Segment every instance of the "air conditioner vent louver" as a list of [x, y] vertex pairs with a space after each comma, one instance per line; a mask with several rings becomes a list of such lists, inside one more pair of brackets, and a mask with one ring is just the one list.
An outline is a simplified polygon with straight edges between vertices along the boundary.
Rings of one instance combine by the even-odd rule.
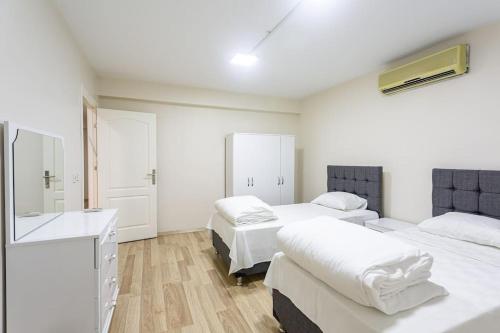
[[406, 81], [405, 83], [399, 86], [394, 87], [381, 91], [385, 94], [388, 94], [399, 90], [403, 90], [406, 88], [411, 87], [416, 85], [420, 85], [431, 81], [436, 81], [436, 80], [456, 75], [456, 74], [455, 70], [452, 70], [445, 72], [428, 77], [424, 78], [419, 78]]
[[462, 44], [457, 46], [447, 49], [385, 72], [379, 76], [379, 90], [385, 94], [392, 94], [404, 90], [431, 83], [467, 73], [468, 69], [468, 45]]

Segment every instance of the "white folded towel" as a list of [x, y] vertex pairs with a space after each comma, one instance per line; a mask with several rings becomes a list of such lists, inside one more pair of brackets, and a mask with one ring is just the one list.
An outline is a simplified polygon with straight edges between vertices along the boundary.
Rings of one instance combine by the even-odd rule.
[[235, 196], [227, 198], [220, 199], [215, 202], [215, 207], [220, 214], [228, 221], [236, 225], [250, 224], [266, 222], [275, 220], [278, 218], [274, 213], [273, 209], [266, 203], [254, 196]]
[[444, 288], [428, 281], [433, 260], [432, 256], [407, 243], [366, 228], [330, 217], [324, 216], [299, 222], [283, 227], [278, 233], [278, 245], [283, 252], [300, 266], [345, 296], [363, 305], [374, 307], [387, 314], [393, 314], [419, 305], [435, 297], [448, 294]]

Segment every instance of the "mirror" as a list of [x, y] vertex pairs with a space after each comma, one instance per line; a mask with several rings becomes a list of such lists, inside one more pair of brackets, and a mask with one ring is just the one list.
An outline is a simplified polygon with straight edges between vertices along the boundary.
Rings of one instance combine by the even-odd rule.
[[64, 211], [64, 155], [62, 139], [55, 137], [38, 133], [23, 129], [17, 129], [16, 137], [12, 145], [13, 158], [14, 226], [14, 239], [17, 240], [58, 216]]

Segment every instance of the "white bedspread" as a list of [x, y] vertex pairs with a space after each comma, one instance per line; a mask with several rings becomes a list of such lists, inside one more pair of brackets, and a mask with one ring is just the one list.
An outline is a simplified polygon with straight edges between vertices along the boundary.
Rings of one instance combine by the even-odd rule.
[[278, 220], [259, 224], [236, 226], [232, 224], [219, 214], [215, 212], [210, 219], [207, 228], [215, 231], [229, 248], [230, 252], [231, 263], [229, 273], [229, 275], [241, 269], [253, 267], [256, 263], [271, 261], [274, 254], [278, 251], [276, 234], [283, 226], [294, 222], [319, 216], [330, 216], [362, 225], [367, 220], [378, 219], [378, 213], [368, 210], [354, 210], [346, 212], [309, 203], [300, 203], [302, 204], [282, 205], [272, 207], [275, 213], [278, 217]]
[[255, 196], [249, 195], [245, 196], [237, 196], [220, 199], [215, 202], [215, 209], [230, 222], [236, 225], [254, 224], [272, 221], [277, 219], [277, 217], [274, 213], [273, 208]]
[[360, 305], [345, 297], [300, 267], [282, 253], [276, 254], [266, 277], [265, 283], [268, 287], [277, 289], [289, 298], [299, 309], [325, 332], [361, 333], [368, 332], [403, 333], [466, 333], [475, 332], [488, 333], [498, 332], [500, 317], [500, 250], [492, 247], [483, 246], [424, 233], [415, 228], [387, 234], [410, 243], [430, 253], [434, 258], [431, 281], [443, 286], [448, 290], [449, 296], [436, 298], [416, 308], [401, 312], [392, 316], [388, 316], [374, 309]]
[[432, 256], [405, 242], [369, 229], [330, 217], [321, 216], [313, 219], [301, 221], [284, 227], [277, 234], [279, 248], [290, 258], [300, 266], [345, 296], [363, 305], [374, 307], [389, 315], [417, 306], [435, 297], [447, 294], [444, 288], [428, 281], [432, 264]]

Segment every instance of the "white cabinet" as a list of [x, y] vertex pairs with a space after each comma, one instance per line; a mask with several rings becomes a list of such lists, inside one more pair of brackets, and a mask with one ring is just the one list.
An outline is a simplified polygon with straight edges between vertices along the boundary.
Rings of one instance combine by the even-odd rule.
[[116, 209], [93, 213], [73, 212], [65, 213], [47, 224], [6, 246], [6, 316], [7, 332], [73, 333], [108, 332], [118, 293], [117, 274], [117, 250], [116, 233], [117, 213]]
[[235, 133], [227, 136], [226, 141], [226, 196], [247, 195], [254, 195], [271, 205], [290, 204], [294, 203], [295, 144], [295, 137], [290, 135], [258, 134]]

